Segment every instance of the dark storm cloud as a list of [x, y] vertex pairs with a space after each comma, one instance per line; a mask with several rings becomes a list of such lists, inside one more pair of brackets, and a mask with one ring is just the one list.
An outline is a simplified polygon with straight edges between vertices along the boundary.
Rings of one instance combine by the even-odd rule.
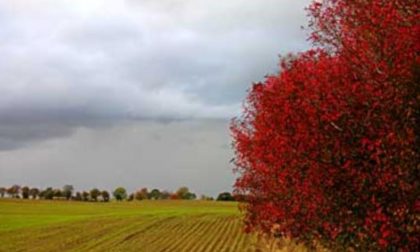
[[[182, 119], [187, 118], [228, 118], [236, 114], [246, 89], [252, 82], [261, 80], [266, 74], [276, 72], [277, 53], [305, 49], [304, 34], [299, 28], [305, 21], [304, 7], [307, 1], [280, 1], [276, 0], [256, 1], [171, 1], [59, 1], [47, 0], [32, 2], [19, 0], [0, 2], [0, 19], [2, 26], [0, 33], [0, 91], [2, 95], [0, 102], [0, 149], [16, 147], [27, 141], [70, 133], [76, 126], [89, 126], [92, 120], [142, 118]], [[16, 128], [12, 126], [14, 122], [19, 122]], [[44, 122], [34, 124], [32, 120]]]

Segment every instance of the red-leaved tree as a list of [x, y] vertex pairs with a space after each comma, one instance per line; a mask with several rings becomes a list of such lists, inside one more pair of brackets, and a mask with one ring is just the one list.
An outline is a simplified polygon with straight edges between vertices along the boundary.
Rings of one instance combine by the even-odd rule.
[[231, 127], [236, 154], [235, 162], [240, 176], [236, 183], [237, 193], [246, 194], [245, 208], [247, 229], [261, 231], [278, 236], [288, 237], [311, 246], [316, 242], [333, 249], [348, 248], [363, 250], [416, 251], [420, 245], [420, 200], [419, 195], [420, 167], [420, 6], [417, 0], [327, 0], [314, 2], [308, 9], [310, 18], [311, 38], [314, 48], [309, 51], [282, 59], [280, 73], [269, 77], [262, 83], [254, 84], [249, 92], [242, 116], [233, 120]]

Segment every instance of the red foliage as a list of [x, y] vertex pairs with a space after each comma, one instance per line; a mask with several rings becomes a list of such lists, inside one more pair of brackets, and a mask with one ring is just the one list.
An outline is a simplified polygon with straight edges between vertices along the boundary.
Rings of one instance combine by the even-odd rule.
[[316, 239], [328, 247], [347, 246], [364, 250], [388, 250], [415, 251], [419, 246], [420, 230], [419, 226], [420, 202], [419, 194], [420, 146], [420, 17], [418, 0], [326, 0], [321, 3], [315, 2], [308, 8], [311, 19], [310, 24], [314, 49], [282, 60], [280, 74], [268, 77], [263, 83], [254, 84], [250, 92], [241, 118], [233, 120], [231, 127], [236, 153], [235, 161], [240, 175], [236, 183], [237, 193], [246, 194], [247, 203], [245, 207], [247, 228], [290, 237], [310, 245]]
[[175, 200], [179, 199], [178, 195], [175, 193], [171, 193], [169, 197], [169, 199], [174, 200]]

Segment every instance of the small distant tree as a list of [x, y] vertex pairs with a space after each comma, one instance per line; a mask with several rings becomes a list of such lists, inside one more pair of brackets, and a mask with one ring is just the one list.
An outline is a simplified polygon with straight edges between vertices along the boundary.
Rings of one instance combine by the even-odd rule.
[[153, 200], [161, 199], [161, 193], [158, 189], [154, 189], [149, 193], [148, 198], [151, 199], [155, 199]]
[[127, 194], [126, 189], [122, 187], [119, 187], [114, 190], [113, 195], [117, 201], [121, 201], [126, 199], [127, 198]]
[[138, 191], [134, 194], [134, 198], [137, 200], [141, 200], [148, 199], [149, 193], [148, 194], [148, 189], [146, 188], [142, 188], [142, 189]]
[[127, 199], [129, 201], [133, 201], [135, 197], [135, 195], [136, 194], [133, 193], [129, 194], [129, 195]]
[[73, 193], [74, 187], [71, 185], [64, 185], [62, 190], [63, 194], [63, 195], [67, 200], [71, 199]]
[[161, 192], [160, 197], [162, 199], [169, 199], [171, 195], [171, 193], [165, 190]]
[[54, 196], [52, 197], [57, 198], [61, 198], [63, 195], [62, 191], [59, 189], [55, 189], [53, 190], [53, 194]]
[[189, 195], [190, 191], [189, 192], [189, 188], [184, 186], [185, 187], [180, 187], [176, 192], [177, 198], [180, 199], [187, 199]]
[[46, 188], [45, 190], [41, 191], [40, 196], [41, 198], [49, 200], [53, 199], [54, 195], [54, 190], [50, 187]]
[[82, 200], [85, 201], [89, 201], [89, 192], [85, 191], [83, 191], [82, 194]]
[[9, 188], [6, 189], [6, 194], [7, 194], [9, 198], [13, 198], [14, 195], [12, 190], [10, 186]]
[[191, 200], [196, 199], [196, 195], [194, 193], [190, 192], [188, 187], [180, 187], [176, 192], [176, 198], [178, 199]]
[[29, 195], [30, 195], [32, 199], [36, 199], [39, 195], [40, 194], [40, 190], [37, 188], [31, 188], [29, 191]]
[[22, 196], [23, 199], [27, 199], [29, 198], [29, 194], [30, 190], [28, 186], [25, 186], [21, 188], [21, 192]]
[[217, 201], [235, 201], [234, 197], [230, 194], [232, 193], [226, 192], [222, 192], [224, 193], [220, 193], [217, 198]]
[[188, 192], [185, 196], [185, 199], [188, 200], [195, 200], [197, 197], [195, 193]]
[[101, 192], [101, 195], [104, 202], [109, 202], [110, 198], [110, 195], [108, 191], [104, 190]]
[[38, 195], [40, 199], [45, 199], [45, 190], [40, 190], [39, 195]]
[[205, 195], [201, 195], [200, 198], [202, 200], [208, 201], [212, 201], [215, 199], [213, 197]]
[[5, 195], [7, 190], [5, 187], [0, 187], [0, 197], [3, 198], [4, 198]]
[[82, 194], [80, 192], [76, 192], [75, 197], [74, 195], [74, 200], [78, 201], [82, 201]]
[[169, 198], [171, 200], [176, 200], [180, 199], [176, 193], [170, 193]]
[[93, 188], [90, 192], [90, 194], [91, 200], [96, 201], [97, 201], [98, 197], [101, 193], [102, 192], [98, 189], [97, 188]]
[[18, 198], [20, 190], [20, 186], [18, 185], [15, 185], [11, 186], [11, 187], [7, 189], [7, 194], [12, 198]]

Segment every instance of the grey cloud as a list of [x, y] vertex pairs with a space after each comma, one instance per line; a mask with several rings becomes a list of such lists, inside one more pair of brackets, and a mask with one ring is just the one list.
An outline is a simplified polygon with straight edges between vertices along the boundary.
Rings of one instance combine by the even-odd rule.
[[41, 124], [32, 125], [29, 127], [8, 124], [8, 125], [0, 124], [0, 151], [17, 149], [32, 143], [50, 138], [68, 136], [73, 133], [73, 127], [67, 127], [62, 124], [52, 124], [45, 123]]
[[96, 120], [102, 125], [112, 125], [124, 120], [142, 120], [146, 119], [164, 121], [206, 118], [227, 119], [237, 114], [246, 90], [252, 82], [261, 80], [266, 74], [277, 72], [277, 54], [306, 48], [305, 33], [298, 28], [306, 23], [303, 8], [310, 0], [289, 1], [281, 0], [247, 1], [243, 0], [221, 1], [199, 0], [177, 1], [173, 0], [155, 1], [132, 0], [124, 1], [64, 1], [46, 0], [31, 2], [20, 0], [0, 1], [0, 19], [2, 26], [0, 33], [0, 94], [0, 149], [15, 148], [50, 137], [67, 136], [80, 127], [92, 127]]
[[50, 186], [59, 187], [65, 184], [73, 184], [79, 191], [97, 187], [111, 190], [120, 185], [126, 186], [130, 191], [143, 187], [176, 190], [179, 186], [186, 185], [199, 194], [204, 193], [214, 195], [222, 191], [231, 190], [234, 179], [229, 161], [232, 155], [231, 151], [224, 148], [230, 141], [227, 129], [227, 122], [222, 120], [190, 120], [186, 121], [176, 121], [166, 124], [154, 122], [126, 122], [110, 127], [93, 130], [89, 128], [80, 128], [72, 135], [67, 138], [55, 139], [37, 143], [27, 148], [16, 150], [12, 152], [0, 152], [0, 185], [24, 184], [42, 187]]

